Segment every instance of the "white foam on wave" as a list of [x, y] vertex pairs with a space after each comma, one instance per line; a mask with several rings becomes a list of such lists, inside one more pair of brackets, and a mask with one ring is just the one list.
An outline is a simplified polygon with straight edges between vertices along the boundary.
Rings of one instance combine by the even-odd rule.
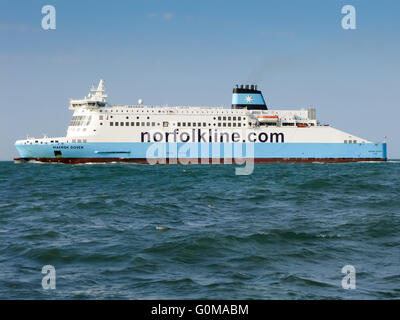
[[164, 231], [170, 229], [168, 227], [160, 226], [156, 226], [155, 229], [157, 230]]

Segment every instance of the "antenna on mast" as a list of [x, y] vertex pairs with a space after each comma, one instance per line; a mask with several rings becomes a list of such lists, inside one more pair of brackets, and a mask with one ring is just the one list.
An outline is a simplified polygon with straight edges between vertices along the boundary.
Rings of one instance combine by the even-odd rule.
[[94, 100], [105, 102], [108, 96], [106, 93], [105, 95], [104, 79], [100, 79], [97, 89], [96, 90], [93, 83], [90, 91], [94, 94], [89, 97], [92, 98]]

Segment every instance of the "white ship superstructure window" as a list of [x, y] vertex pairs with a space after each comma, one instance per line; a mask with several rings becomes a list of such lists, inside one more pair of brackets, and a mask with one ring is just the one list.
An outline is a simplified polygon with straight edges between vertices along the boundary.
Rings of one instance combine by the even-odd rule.
[[71, 122], [70, 121], [70, 126], [88, 126], [90, 124], [92, 116], [73, 116]]

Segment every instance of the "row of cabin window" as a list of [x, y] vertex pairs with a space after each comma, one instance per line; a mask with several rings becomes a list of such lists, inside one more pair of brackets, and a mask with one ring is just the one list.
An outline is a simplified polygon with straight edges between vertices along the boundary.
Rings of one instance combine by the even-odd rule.
[[[148, 126], [146, 127], [152, 126], [156, 126], [156, 123], [154, 122], [110, 122], [110, 126]], [[187, 122], [189, 123], [183, 122], [178, 122], [177, 125], [179, 127], [187, 127], [207, 127], [207, 123], [203, 122], [204, 123], [197, 122], [199, 123], [195, 123]], [[242, 124], [240, 122], [238, 123], [227, 123], [223, 122], [225, 123], [218, 123], [218, 127], [241, 127]], [[163, 125], [164, 127], [168, 127], [168, 123], [164, 121]], [[157, 123], [158, 127], [161, 123]]]
[[[286, 122], [282, 123], [282, 126], [295, 126], [295, 123], [284, 123]], [[307, 125], [314, 126], [314, 123], [310, 123]]]
[[[40, 144], [44, 144], [42, 143], [48, 144], [48, 142], [53, 143], [59, 143], [59, 141], [57, 140], [53, 141], [55, 140], [50, 140], [52, 141], [44, 141], [46, 142], [40, 141]], [[26, 142], [24, 143], [26, 144], [31, 144], [33, 143], [28, 141]], [[39, 143], [39, 141], [37, 140], [35, 140], [34, 143]]]
[[70, 126], [89, 126], [90, 122], [90, 120], [88, 121], [84, 121], [80, 120], [82, 121], [71, 121]]
[[[241, 121], [241, 117], [239, 116], [240, 117], [232, 116], [234, 117], [228, 116], [229, 117], [223, 116], [224, 117], [219, 116], [218, 119], [218, 121], [227, 121], [225, 120], [232, 121], [230, 120], [237, 121], [235, 120]], [[215, 118], [214, 119], [215, 121]]]
[[[232, 121], [230, 120], [237, 121], [235, 120], [240, 121], [242, 120], [240, 116], [239, 117], [233, 116], [235, 117], [227, 116], [229, 117], [223, 116], [224, 117], [219, 116], [218, 119], [218, 121]], [[99, 116], [99, 120], [103, 120], [103, 116], [101, 116], [103, 115]], [[214, 120], [217, 120], [216, 116], [215, 118], [214, 116]], [[135, 117], [138, 119], [139, 119], [139, 116]], [[129, 119], [128, 115], [126, 118], [127, 119]], [[113, 116], [110, 116], [110, 118], [113, 118]], [[150, 117], [147, 117], [147, 119], [150, 119]]]
[[[110, 122], [110, 126], [145, 126], [156, 126], [156, 123], [154, 122], [146, 122], [148, 123], [142, 122]], [[167, 122], [164, 126], [168, 126]], [[158, 127], [160, 124], [161, 123], [157, 123]], [[101, 123], [100, 123], [101, 125], [103, 124]]]
[[83, 125], [88, 126], [90, 124], [92, 116], [73, 116], [71, 122], [70, 121], [70, 126], [81, 126]]
[[[231, 122], [225, 123], [225, 122], [223, 123], [218, 123], [218, 127], [232, 127], [230, 126], [235, 127], [241, 127], [242, 124], [240, 122], [236, 123], [229, 123]], [[244, 126], [246, 125], [244, 124], [243, 124]]]
[[357, 140], [344, 140], [344, 143], [357, 143]]
[[[180, 114], [185, 114], [183, 113], [190, 114], [214, 114], [214, 112], [206, 112], [194, 111], [190, 111], [184, 110], [184, 112], [177, 113]], [[117, 113], [119, 112], [123, 114], [124, 110], [114, 110], [110, 109], [112, 110], [105, 110], [104, 109], [104, 113], [113, 112]], [[155, 110], [145, 110], [141, 110], [141, 113], [144, 113], [146, 111], [146, 113], [149, 113], [151, 111], [153, 114]], [[139, 111], [137, 110], [125, 110], [125, 111], [126, 112], [135, 112], [135, 114], [139, 113]], [[163, 111], [159, 110], [158, 109], [158, 113], [168, 113], [167, 109]], [[241, 121], [241, 119], [240, 115], [237, 120]], [[232, 120], [236, 120], [236, 115], [235, 117], [234, 116]], [[220, 119], [217, 120], [221, 120], [221, 117], [217, 117]], [[103, 112], [103, 110], [99, 109], [101, 110], [98, 111]], [[171, 111], [174, 113], [175, 113], [175, 111]], [[232, 117], [227, 117], [229, 118], [231, 118]], [[225, 118], [227, 118], [226, 117], [222, 117]], [[227, 119], [222, 119], [225, 120]]]
[[[86, 143], [87, 141], [87, 139], [72, 139], [72, 143], [83, 143], [81, 142]], [[59, 142], [58, 140], [53, 140], [49, 141], [44, 141], [46, 142], [40, 141], [40, 144], [56, 143], [60, 143]], [[26, 142], [24, 143], [26, 144], [31, 144], [33, 143], [28, 141]], [[34, 143], [39, 143], [39, 141], [37, 140], [35, 140]], [[61, 144], [64, 144], [62, 141]]]
[[[187, 126], [189, 127], [191, 126], [196, 127], [196, 123], [196, 122], [190, 123], [192, 122], [185, 123], [187, 122], [178, 122], [177, 125], [178, 127], [182, 126], [183, 127]], [[202, 126], [202, 123], [200, 122], [198, 123], [197, 124], [197, 126], [200, 127]], [[203, 127], [206, 127], [207, 125], [207, 123], [203, 122]]]

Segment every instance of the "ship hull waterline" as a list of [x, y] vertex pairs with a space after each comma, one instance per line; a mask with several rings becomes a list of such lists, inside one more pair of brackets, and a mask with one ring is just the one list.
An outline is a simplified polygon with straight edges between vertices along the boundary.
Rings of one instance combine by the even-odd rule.
[[172, 159], [154, 158], [150, 159], [142, 158], [14, 158], [15, 163], [37, 162], [46, 163], [80, 164], [97, 163], [125, 163], [148, 164], [226, 164], [244, 164], [245, 162], [264, 163], [340, 163], [363, 162], [383, 162], [387, 161], [387, 158], [253, 158], [255, 159], [247, 158], [236, 159], [228, 158], [192, 158]]

